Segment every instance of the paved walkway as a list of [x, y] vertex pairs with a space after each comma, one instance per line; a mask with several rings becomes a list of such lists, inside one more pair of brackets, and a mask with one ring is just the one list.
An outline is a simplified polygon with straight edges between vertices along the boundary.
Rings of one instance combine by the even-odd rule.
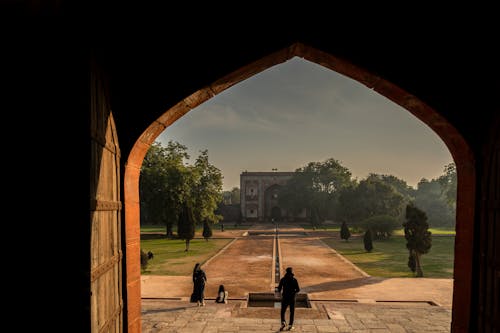
[[[426, 304], [372, 304], [337, 302], [313, 302], [311, 309], [296, 308], [295, 332], [342, 332], [365, 333], [417, 333], [428, 332], [443, 333], [450, 332], [451, 310], [443, 307], [433, 306]], [[280, 330], [279, 308], [243, 308], [246, 302], [230, 300], [228, 304], [216, 304], [210, 299], [205, 307], [199, 307], [187, 301], [159, 300], [143, 300], [142, 311], [142, 324], [143, 332], [201, 333], [258, 332], [276, 332]]]
[[[295, 332], [449, 332], [451, 320], [451, 307], [453, 279], [412, 279], [408, 278], [394, 279], [375, 278], [369, 276], [323, 243], [317, 233], [308, 233], [294, 226], [280, 226], [279, 246], [281, 267], [293, 266], [303, 293], [307, 293], [310, 308], [296, 308]], [[207, 289], [207, 307], [198, 307], [187, 300], [193, 286], [190, 277], [176, 277], [142, 276], [142, 320], [143, 332], [276, 332], [279, 328], [279, 303], [272, 307], [247, 307], [248, 292], [272, 292], [274, 287], [273, 272], [274, 263], [272, 253], [275, 240], [272, 225], [254, 226], [203, 266], [209, 278]], [[214, 304], [217, 286], [222, 283], [230, 292], [229, 304]], [[228, 279], [228, 271], [234, 274]]]

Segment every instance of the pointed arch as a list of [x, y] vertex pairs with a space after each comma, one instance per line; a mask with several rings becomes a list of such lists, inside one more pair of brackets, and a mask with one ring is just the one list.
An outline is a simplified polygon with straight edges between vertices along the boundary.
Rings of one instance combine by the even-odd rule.
[[470, 321], [473, 229], [475, 186], [475, 174], [473, 153], [460, 133], [444, 118], [436, 111], [415, 96], [407, 92], [396, 85], [345, 60], [333, 55], [300, 43], [296, 43], [245, 66], [202, 88], [182, 100], [168, 110], [149, 126], [136, 141], [125, 164], [124, 181], [126, 277], [127, 315], [129, 332], [141, 332], [140, 316], [141, 312], [140, 269], [139, 257], [140, 249], [139, 175], [142, 162], [149, 148], [156, 138], [169, 126], [195, 107], [236, 84], [265, 70], [295, 57], [299, 57], [323, 66], [357, 81], [381, 94], [407, 110], [427, 125], [441, 138], [448, 148], [454, 160], [457, 170], [457, 197], [453, 303], [452, 328], [453, 332], [467, 332]]

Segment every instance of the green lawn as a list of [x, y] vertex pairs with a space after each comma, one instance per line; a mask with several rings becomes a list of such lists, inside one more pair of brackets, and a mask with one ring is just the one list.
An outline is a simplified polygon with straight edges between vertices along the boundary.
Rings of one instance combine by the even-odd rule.
[[[374, 248], [371, 253], [367, 253], [364, 249], [362, 237], [356, 238], [352, 238], [347, 242], [334, 238], [327, 238], [322, 240], [370, 275], [384, 277], [412, 277], [414, 276], [407, 266], [408, 254], [405, 238], [396, 236], [384, 241], [373, 241]], [[432, 237], [432, 249], [426, 254], [422, 256], [422, 266], [424, 277], [435, 278], [453, 278], [454, 242], [455, 237], [451, 236], [445, 237]]]
[[175, 275], [179, 276], [186, 275], [190, 275], [194, 266], [197, 262], [203, 263], [215, 254], [233, 239], [209, 239], [207, 243], [206, 239], [197, 238], [190, 241], [190, 248], [188, 252], [185, 251], [185, 241], [176, 239], [158, 238], [154, 239], [141, 239], [141, 249], [145, 252], [152, 251], [155, 257], [148, 262], [148, 268], [141, 274], [164, 275]]
[[161, 232], [165, 233], [166, 231], [166, 227], [162, 225], [147, 225], [143, 226], [140, 226], [140, 231], [141, 233], [146, 232]]
[[[434, 228], [430, 228], [427, 230], [431, 231], [432, 235], [455, 235], [456, 233], [454, 229], [444, 229]], [[396, 230], [394, 233], [394, 235], [399, 235], [404, 236], [404, 229], [399, 229], [401, 230]]]
[[[140, 227], [140, 232], [143, 233], [161, 233], [165, 234], [166, 232], [166, 227], [163, 225], [143, 225], [141, 226]], [[224, 230], [241, 230], [249, 228], [247, 227], [249, 226], [235, 225], [233, 221], [233, 223], [224, 223]], [[212, 230], [220, 230], [220, 223], [212, 226]], [[196, 227], [196, 232], [200, 232], [201, 234], [202, 228], [201, 224], [200, 225]], [[177, 225], [173, 225], [173, 232], [175, 233], [177, 229]]]

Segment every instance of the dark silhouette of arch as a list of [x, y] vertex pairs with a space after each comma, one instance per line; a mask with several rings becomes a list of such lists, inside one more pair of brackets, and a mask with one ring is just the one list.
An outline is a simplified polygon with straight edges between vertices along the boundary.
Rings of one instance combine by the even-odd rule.
[[139, 174], [143, 159], [151, 144], [166, 128], [195, 107], [234, 85], [270, 67], [280, 64], [293, 57], [297, 56], [318, 64], [351, 78], [378, 92], [403, 107], [429, 126], [446, 144], [454, 160], [457, 170], [458, 185], [457, 192], [454, 280], [453, 311], [452, 325], [459, 331], [466, 331], [469, 323], [471, 299], [472, 256], [474, 208], [475, 204], [475, 171], [473, 154], [467, 143], [458, 131], [444, 118], [437, 112], [418, 98], [385, 79], [358, 67], [343, 59], [300, 43], [295, 43], [290, 46], [245, 66], [186, 97], [168, 110], [148, 127], [135, 143], [125, 164], [124, 184], [125, 217], [126, 241], [127, 271], [127, 310], [129, 325], [140, 323], [140, 275], [136, 274], [137, 264], [130, 258], [139, 258], [139, 248], [137, 240], [139, 236]]

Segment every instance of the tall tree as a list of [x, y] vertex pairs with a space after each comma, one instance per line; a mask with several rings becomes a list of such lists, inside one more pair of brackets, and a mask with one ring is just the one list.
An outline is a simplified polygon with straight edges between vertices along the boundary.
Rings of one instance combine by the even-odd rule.
[[176, 142], [169, 141], [167, 147], [163, 147], [159, 142], [155, 142], [148, 151], [141, 167], [140, 184], [141, 223], [154, 224], [166, 224], [166, 236], [172, 236], [172, 226], [177, 221], [180, 209], [180, 203], [184, 201], [188, 190], [186, 184], [190, 174], [184, 164], [184, 160], [189, 158], [187, 151], [187, 147]]
[[404, 180], [400, 179], [393, 175], [371, 173], [367, 178], [376, 178], [380, 180], [384, 183], [393, 187], [398, 193], [402, 195], [406, 204], [414, 200], [416, 190], [412, 187]]
[[278, 200], [281, 205], [296, 214], [300, 212], [303, 208], [307, 209], [311, 218], [315, 209], [320, 220], [334, 215], [337, 206], [338, 194], [343, 188], [351, 186], [353, 182], [350, 171], [336, 160], [331, 158], [321, 162], [310, 162], [305, 166], [296, 170], [297, 171], [281, 190], [281, 194]]
[[220, 170], [213, 165], [209, 163], [208, 154], [208, 150], [203, 150], [196, 160], [195, 165], [191, 169], [192, 174], [190, 188], [191, 189], [190, 194], [192, 202], [193, 212], [195, 223], [201, 223], [206, 220], [210, 223], [217, 223], [222, 219], [221, 215], [216, 214], [218, 206], [222, 201], [222, 175]]
[[226, 205], [233, 205], [240, 204], [240, 190], [238, 187], [234, 187], [229, 191], [223, 191], [223, 203]]
[[311, 215], [310, 220], [312, 226], [314, 230], [319, 227], [321, 223], [317, 208], [313, 207], [311, 211]]
[[240, 189], [237, 187], [233, 187], [230, 192], [231, 192], [231, 204], [240, 204]]
[[444, 167], [444, 174], [437, 179], [441, 185], [441, 189], [446, 201], [453, 211], [454, 213], [456, 205], [457, 187], [457, 179], [456, 166], [453, 162]]
[[356, 187], [346, 188], [341, 192], [339, 199], [341, 217], [352, 225], [359, 226], [361, 221], [379, 215], [389, 215], [402, 220], [402, 213], [404, 206], [404, 197], [392, 187], [376, 177], [369, 177], [359, 182]]
[[443, 191], [440, 179], [428, 180], [424, 178], [418, 183], [414, 204], [424, 211], [425, 210], [429, 225], [433, 227], [448, 227], [446, 228], [454, 227], [455, 223], [455, 206], [450, 205]]
[[[412, 203], [411, 203], [406, 206], [406, 222], [403, 223], [405, 235], [407, 242], [406, 246], [409, 251], [409, 256], [413, 257], [416, 273], [416, 277], [423, 277], [423, 273], [421, 265], [421, 256], [429, 251], [432, 245], [431, 233], [428, 229], [427, 217], [425, 212], [421, 210]], [[413, 264], [409, 258], [409, 264]]]
[[177, 229], [178, 233], [178, 237], [183, 240], [185, 240], [185, 252], [189, 251], [189, 247], [190, 241], [194, 238], [195, 232], [195, 222], [192, 215], [192, 211], [187, 202], [183, 202], [181, 206], [181, 210], [178, 219]]
[[194, 165], [189, 166], [184, 162], [190, 158], [187, 152], [187, 147], [177, 142], [169, 141], [167, 147], [163, 147], [160, 143], [153, 144], [147, 154], [142, 166], [140, 183], [141, 197], [141, 214], [144, 221], [157, 221], [166, 225], [167, 236], [172, 236], [172, 225], [178, 221], [182, 203], [186, 202], [190, 208], [195, 223], [201, 223], [205, 220], [211, 223], [216, 223], [223, 217], [215, 213], [217, 208], [222, 199], [222, 175], [219, 169], [208, 162], [208, 150], [201, 151]]
[[341, 239], [343, 239], [347, 241], [351, 237], [351, 233], [345, 221], [343, 221], [341, 225], [340, 235]]

